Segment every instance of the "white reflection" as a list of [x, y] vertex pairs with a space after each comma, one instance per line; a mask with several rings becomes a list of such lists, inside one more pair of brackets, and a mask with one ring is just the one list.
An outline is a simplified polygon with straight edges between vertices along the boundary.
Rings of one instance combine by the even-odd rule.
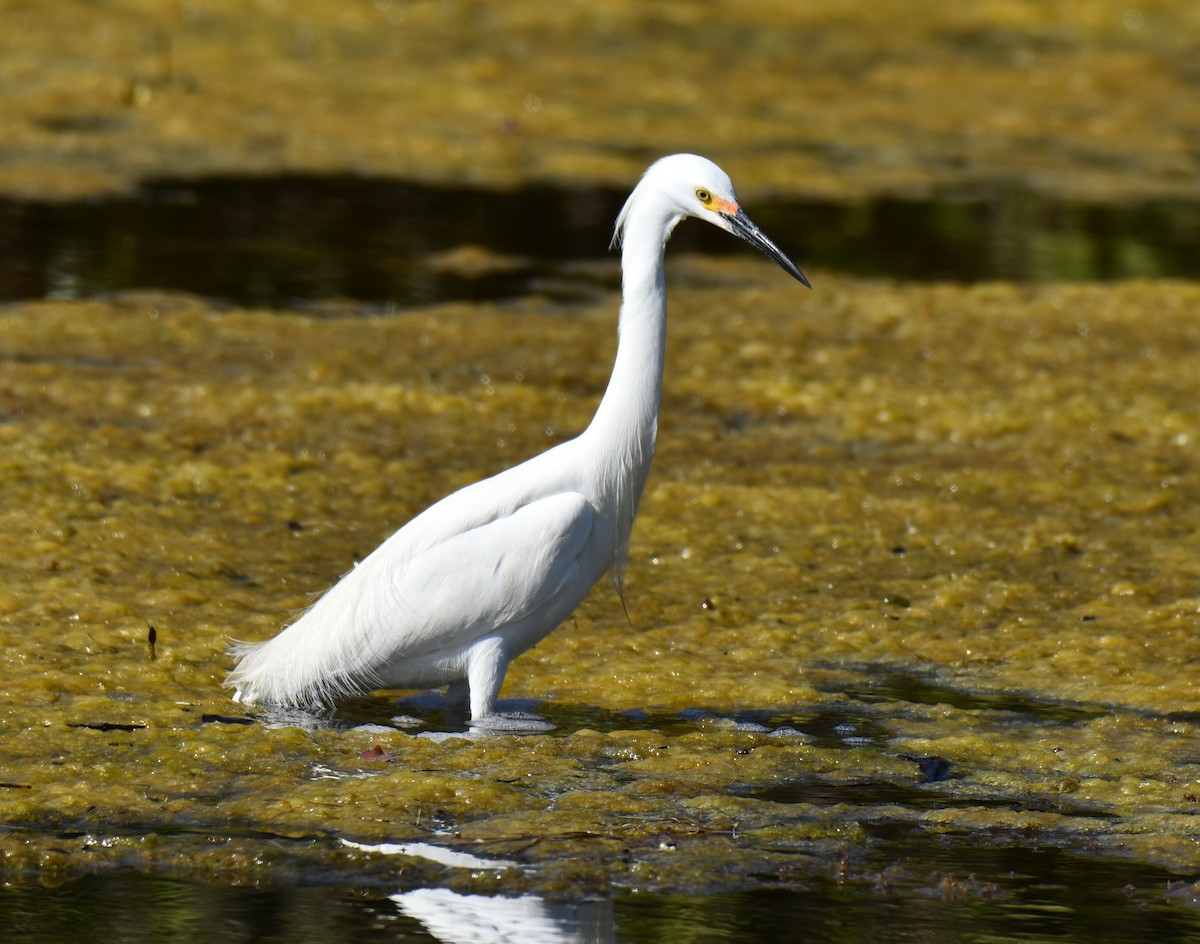
[[424, 888], [391, 896], [403, 912], [421, 923], [430, 934], [447, 944], [500, 944], [505, 941], [526, 944], [608, 944], [616, 940], [611, 902], [606, 900], [559, 904], [552, 904], [536, 896], [505, 897], [499, 896], [461, 895], [447, 889]]
[[369, 844], [358, 843], [342, 838], [343, 844], [351, 848], [386, 855], [400, 855], [421, 858], [447, 866], [474, 869], [505, 869], [518, 866], [515, 861], [500, 859], [488, 859], [468, 853], [420, 842]]

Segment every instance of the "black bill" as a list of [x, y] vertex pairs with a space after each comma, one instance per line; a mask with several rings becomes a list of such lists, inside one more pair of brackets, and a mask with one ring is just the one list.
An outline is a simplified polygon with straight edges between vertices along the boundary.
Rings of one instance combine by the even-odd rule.
[[721, 213], [722, 218], [729, 224], [730, 231], [761, 251], [787, 272], [807, 287], [811, 288], [809, 281], [794, 263], [768, 238], [758, 228], [749, 218], [744, 211], [739, 208], [736, 215]]

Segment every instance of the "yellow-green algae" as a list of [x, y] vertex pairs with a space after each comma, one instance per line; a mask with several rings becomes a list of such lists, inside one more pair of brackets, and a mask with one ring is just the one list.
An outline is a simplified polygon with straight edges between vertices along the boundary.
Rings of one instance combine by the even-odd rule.
[[1196, 196], [1200, 183], [1194, 130], [1200, 123], [1195, 67], [1200, 7], [1169, 0], [981, 0], [967, 4], [932, 4], [919, 0], [866, 5], [850, 0], [803, 4], [780, 0], [741, 4], [575, 0], [441, 3], [430, 0], [211, 0], [193, 2], [5, 0], [0, 38], [0, 192], [61, 198], [125, 189], [148, 177], [288, 171], [393, 175], [414, 179], [506, 185], [556, 178], [626, 186], [653, 156], [689, 148], [727, 164], [744, 186], [842, 198], [889, 193], [919, 194], [1011, 180], [1056, 195], [1106, 201], [1166, 195]]
[[[830, 710], [863, 720], [883, 733], [855, 747], [748, 731], [709, 721], [438, 741], [391, 729], [337, 730], [222, 723], [241, 712], [221, 688], [229, 638], [261, 639], [428, 501], [580, 430], [604, 388], [615, 340], [615, 298], [570, 313], [532, 297], [507, 307], [452, 305], [368, 319], [215, 309], [187, 296], [135, 292], [109, 301], [29, 303], [0, 311], [0, 647], [5, 684], [0, 700], [0, 856], [8, 868], [70, 873], [122, 862], [254, 881], [309, 858], [365, 873], [394, 867], [335, 844], [339, 836], [365, 842], [435, 839], [524, 862], [520, 875], [441, 875], [437, 880], [485, 889], [721, 888], [767, 875], [845, 874], [873, 847], [873, 828], [897, 823], [989, 841], [1127, 854], [1187, 874], [1198, 866], [1200, 767], [1198, 612], [1200, 287], [1188, 284], [909, 286], [815, 274], [819, 292], [801, 293], [758, 260], [671, 260], [672, 307], [661, 445], [629, 554], [625, 611], [603, 584], [565, 626], [511, 667], [504, 696], [544, 699], [544, 709], [762, 712], [802, 728]], [[945, 703], [886, 693], [870, 704], [848, 696], [896, 673], [926, 676], [946, 689]], [[958, 702], [949, 689], [1088, 708], [1075, 719], [1035, 710], [1025, 715]], [[921, 786], [910, 754], [951, 760], [953, 778]], [[923, 802], [868, 802], [855, 789], [870, 783], [916, 792]], [[796, 803], [760, 798], [790, 783]], [[386, 718], [387, 695], [364, 703]], [[409, 882], [432, 867], [406, 863]]]

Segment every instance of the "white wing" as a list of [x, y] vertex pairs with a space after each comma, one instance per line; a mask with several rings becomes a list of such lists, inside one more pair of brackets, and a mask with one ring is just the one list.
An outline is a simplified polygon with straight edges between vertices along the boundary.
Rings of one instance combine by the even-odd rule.
[[393, 574], [389, 586], [378, 591], [391, 593], [385, 605], [393, 607], [397, 618], [392, 630], [383, 627], [384, 639], [395, 645], [388, 659], [401, 658], [426, 651], [457, 648], [498, 629], [530, 617], [580, 582], [580, 555], [592, 530], [593, 507], [577, 492], [564, 492], [535, 501], [504, 517], [456, 535], [417, 555]]

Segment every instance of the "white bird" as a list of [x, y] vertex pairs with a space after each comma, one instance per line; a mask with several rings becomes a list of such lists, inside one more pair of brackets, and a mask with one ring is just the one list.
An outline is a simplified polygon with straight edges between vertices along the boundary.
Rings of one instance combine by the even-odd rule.
[[296, 621], [266, 643], [236, 647], [239, 662], [225, 682], [243, 703], [319, 709], [339, 698], [380, 688], [424, 688], [448, 685], [447, 704], [468, 703], [473, 721], [493, 714], [508, 662], [555, 630], [603, 575], [612, 572], [619, 592], [622, 564], [654, 451], [661, 396], [666, 326], [664, 251], [673, 228], [685, 217], [700, 218], [746, 240], [808, 287], [804, 274], [746, 217], [728, 176], [709, 159], [680, 153], [657, 161], [647, 170], [618, 215], [612, 245], [621, 247], [623, 299], [619, 319], [619, 341], [612, 375], [592, 422], [580, 435], [514, 467], [447, 496], [407, 523], [347, 574]]

